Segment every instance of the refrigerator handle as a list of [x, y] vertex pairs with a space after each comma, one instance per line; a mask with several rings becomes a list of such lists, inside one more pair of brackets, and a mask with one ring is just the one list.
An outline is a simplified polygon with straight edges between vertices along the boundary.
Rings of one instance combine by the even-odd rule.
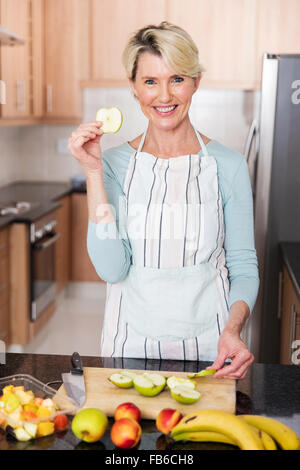
[[[252, 185], [253, 195], [255, 198], [256, 186], [257, 162], [258, 158], [259, 148], [259, 128], [258, 123], [256, 118], [254, 118], [251, 125], [245, 147], [244, 151], [244, 155], [246, 159], [249, 168], [251, 163], [253, 166], [253, 178]], [[252, 160], [250, 159], [250, 155], [254, 137], [256, 137], [255, 140], [255, 151]]]

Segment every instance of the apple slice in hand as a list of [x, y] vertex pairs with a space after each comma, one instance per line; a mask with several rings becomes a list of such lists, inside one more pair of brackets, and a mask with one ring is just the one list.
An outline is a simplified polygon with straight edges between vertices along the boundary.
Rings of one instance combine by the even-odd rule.
[[123, 119], [122, 113], [119, 108], [115, 107], [110, 107], [112, 108], [100, 108], [97, 112], [96, 117], [96, 121], [101, 121], [103, 124], [101, 128], [104, 134], [105, 133], [116, 133], [120, 129], [122, 125]]
[[186, 375], [190, 378], [201, 377], [201, 376], [212, 375], [216, 373], [216, 371], [215, 369], [211, 369], [207, 370], [205, 369], [195, 373], [189, 373]]

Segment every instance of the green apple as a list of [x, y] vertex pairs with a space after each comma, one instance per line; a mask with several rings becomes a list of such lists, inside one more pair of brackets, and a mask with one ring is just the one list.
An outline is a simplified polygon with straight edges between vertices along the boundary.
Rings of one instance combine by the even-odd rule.
[[162, 375], [154, 373], [145, 373], [136, 376], [133, 381], [133, 384], [135, 388], [141, 395], [151, 397], [155, 396], [162, 392], [166, 384], [166, 379]]
[[180, 385], [184, 385], [192, 389], [195, 389], [196, 385], [196, 382], [189, 379], [187, 379], [180, 377], [172, 376], [167, 379], [167, 386], [171, 389], [176, 386]]
[[192, 404], [199, 400], [200, 396], [201, 396], [200, 392], [183, 385], [179, 385], [174, 387], [170, 390], [172, 396], [177, 402], [185, 404]]
[[129, 388], [133, 387], [133, 379], [127, 375], [126, 375], [123, 373], [113, 373], [110, 377], [110, 379], [109, 380], [115, 385], [121, 388]]
[[120, 373], [124, 375], [126, 375], [132, 378], [133, 380], [138, 374], [130, 370], [122, 370]]
[[217, 370], [213, 369], [208, 370], [204, 369], [196, 373], [188, 373], [187, 376], [191, 378], [199, 377], [209, 375], [215, 374]]
[[75, 416], [72, 421], [72, 430], [76, 437], [86, 442], [92, 443], [98, 441], [105, 434], [108, 424], [108, 419], [106, 415], [99, 409], [95, 408], [86, 408], [79, 411]]
[[112, 108], [100, 108], [97, 112], [96, 117], [96, 121], [101, 121], [103, 124], [101, 128], [104, 133], [116, 133], [120, 129], [122, 125], [123, 119], [122, 113], [119, 108], [115, 107], [110, 107]]

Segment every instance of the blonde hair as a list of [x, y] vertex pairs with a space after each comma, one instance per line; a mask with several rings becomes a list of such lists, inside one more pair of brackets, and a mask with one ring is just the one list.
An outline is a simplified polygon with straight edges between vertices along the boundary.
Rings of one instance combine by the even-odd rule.
[[153, 25], [149, 25], [140, 29], [133, 34], [129, 40], [122, 54], [122, 62], [125, 68], [128, 78], [135, 82], [139, 56], [145, 52], [149, 52], [161, 56], [170, 68], [180, 75], [185, 75], [194, 78], [198, 77], [198, 73], [206, 70], [199, 64], [198, 53], [198, 48], [188, 33], [180, 27], [164, 21], [157, 26]]

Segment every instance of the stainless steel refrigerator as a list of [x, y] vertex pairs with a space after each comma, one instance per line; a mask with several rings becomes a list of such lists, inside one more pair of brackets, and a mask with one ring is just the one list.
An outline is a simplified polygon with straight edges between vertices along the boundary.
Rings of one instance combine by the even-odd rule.
[[280, 241], [300, 241], [300, 54], [264, 54], [259, 119], [253, 121], [245, 149], [245, 155], [251, 169], [254, 206], [255, 239], [260, 275], [260, 289], [256, 305], [248, 325], [248, 343], [258, 362], [279, 363], [280, 339], [280, 316], [278, 307], [279, 277], [281, 259], [279, 245]]

